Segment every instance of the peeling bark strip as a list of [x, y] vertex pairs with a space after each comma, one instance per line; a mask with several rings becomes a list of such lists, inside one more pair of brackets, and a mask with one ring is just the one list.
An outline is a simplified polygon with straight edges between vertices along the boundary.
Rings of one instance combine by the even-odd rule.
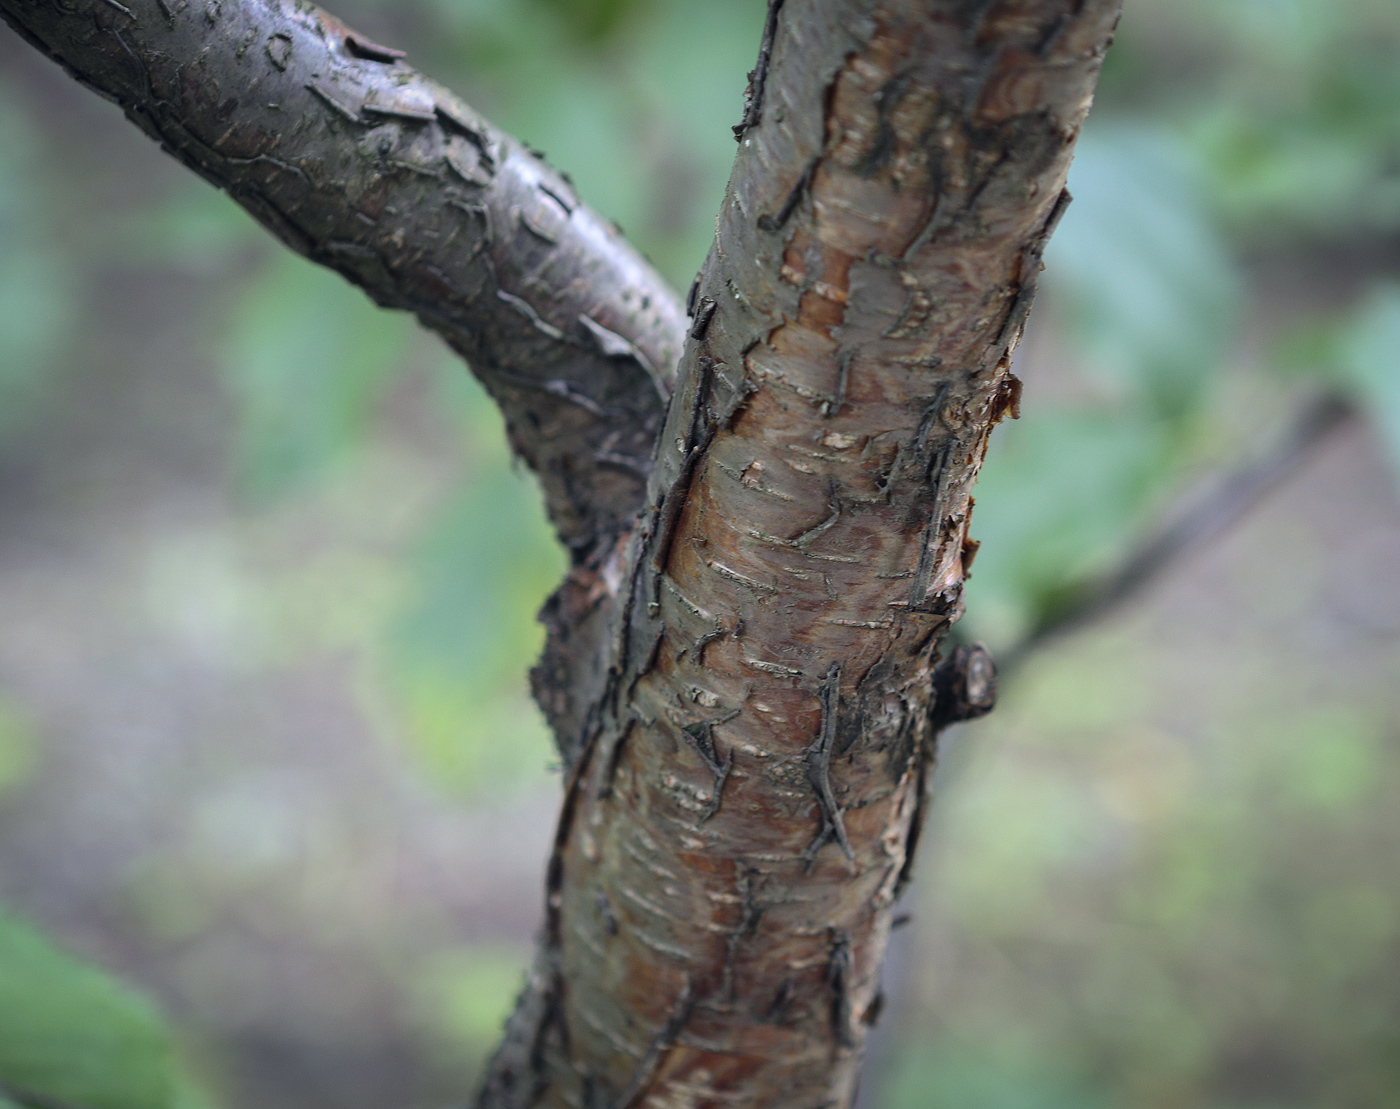
[[773, 4], [714, 247], [690, 299], [696, 315], [649, 485], [649, 508], [633, 541], [615, 652], [573, 773], [551, 868], [549, 927], [535, 973], [479, 1101], [480, 1109], [617, 1106], [834, 1108], [849, 1105], [895, 898], [914, 844], [937, 727], [990, 706], [995, 676], [986, 655], [965, 651], [937, 672], [940, 642], [961, 610], [961, 589], [975, 545], [967, 536], [971, 489], [994, 423], [1014, 408], [1017, 387], [1009, 369], [1048, 234], [1065, 203], [1064, 176], [1118, 12], [1118, 0], [791, 0]]
[[65, 0], [0, 0], [0, 15], [28, 41], [109, 100], [181, 161], [230, 195], [293, 249], [358, 283], [380, 305], [410, 310], [467, 359], [503, 409], [512, 445], [540, 476], [551, 518], [578, 563], [598, 564], [635, 518], [686, 321], [669, 288], [605, 221], [578, 203], [567, 181], [444, 89], [402, 64], [403, 52], [371, 42], [309, 4], [280, 0], [227, 0], [208, 4], [171, 0]]

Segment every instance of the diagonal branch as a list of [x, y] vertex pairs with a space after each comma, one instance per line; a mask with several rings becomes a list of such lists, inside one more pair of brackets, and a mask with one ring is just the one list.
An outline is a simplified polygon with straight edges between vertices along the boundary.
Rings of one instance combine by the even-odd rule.
[[664, 282], [609, 224], [579, 202], [567, 180], [441, 87], [404, 65], [401, 53], [371, 42], [309, 4], [285, 0], [64, 0], [0, 0], [0, 15], [25, 39], [110, 101], [175, 157], [229, 194], [291, 248], [361, 286], [378, 304], [412, 311], [468, 361], [502, 408], [513, 447], [539, 475], [551, 519], [577, 565], [599, 565], [636, 517], [685, 324], [680, 303]]
[[1271, 432], [1267, 440], [1253, 445], [1233, 466], [1213, 475], [1170, 508], [1119, 564], [1097, 577], [1078, 583], [1017, 642], [999, 659], [999, 671], [1007, 677], [1015, 673], [1027, 657], [1056, 638], [1114, 613], [1183, 558], [1231, 528], [1303, 463], [1314, 449], [1354, 413], [1354, 406], [1336, 392], [1325, 391], [1304, 399], [1285, 427]]

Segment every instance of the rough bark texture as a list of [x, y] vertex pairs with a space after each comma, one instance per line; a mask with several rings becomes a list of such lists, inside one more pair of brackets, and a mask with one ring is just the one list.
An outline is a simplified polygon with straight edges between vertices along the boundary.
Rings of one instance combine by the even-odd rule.
[[535, 683], [570, 770], [548, 882], [540, 955], [481, 1094], [480, 1109], [849, 1105], [896, 897], [908, 874], [938, 728], [989, 708], [996, 675], [986, 654], [965, 648], [938, 664], [973, 553], [970, 490], [995, 422], [1015, 410], [1019, 386], [1009, 370], [1049, 234], [1068, 200], [1062, 184], [1121, 0], [773, 0], [738, 135], [741, 146], [710, 256], [691, 294], [689, 339], [664, 428], [660, 422], [683, 319], [661, 281], [539, 161], [451, 96], [314, 8], [281, 0], [0, 0], [0, 15], [301, 252], [342, 272], [382, 303], [411, 309], [464, 354], [501, 404], [515, 448], [535, 467], [575, 568], [544, 614], [552, 634]]
[[122, 110], [169, 152], [229, 194], [293, 249], [360, 284], [380, 305], [411, 310], [468, 360], [504, 410], [513, 445], [540, 475], [552, 520], [571, 551], [584, 559], [631, 528], [684, 331], [681, 305], [669, 288], [611, 226], [580, 203], [566, 179], [447, 91], [403, 64], [401, 52], [372, 43], [310, 4], [273, 0], [239, 3], [216, 0], [0, 0], [0, 15], [26, 39]]
[[850, 1104], [865, 1031], [878, 1012], [877, 977], [895, 898], [907, 873], [938, 725], [986, 704], [990, 668], [964, 656], [944, 682], [934, 669], [976, 546], [968, 537], [972, 486], [993, 425], [1016, 407], [1019, 385], [1009, 370], [1048, 237], [1067, 201], [1063, 179], [1118, 12], [1118, 0], [774, 0], [715, 245], [692, 295], [693, 325], [630, 562], [609, 685], [577, 747], [550, 874], [542, 955], [481, 1096], [482, 1108], [733, 1106], [810, 1108]]

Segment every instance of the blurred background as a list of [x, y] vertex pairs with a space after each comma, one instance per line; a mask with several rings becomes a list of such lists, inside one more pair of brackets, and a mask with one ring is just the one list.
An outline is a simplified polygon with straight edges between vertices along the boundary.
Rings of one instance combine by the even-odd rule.
[[[0, 1094], [22, 1086], [76, 1109], [427, 1109], [465, 1100], [519, 984], [535, 925], [560, 779], [523, 677], [542, 638], [531, 616], [563, 570], [529, 478], [511, 467], [498, 419], [470, 378], [430, 337], [278, 247], [223, 197], [171, 162], [119, 115], [0, 28], [0, 1064]], [[866, 1109], [1368, 1109], [1400, 1104], [1400, 136], [1400, 7], [1390, 0], [1127, 0], [1017, 370], [1027, 383], [1022, 419], [998, 429], [976, 499], [977, 559], [962, 630], [1013, 661], [996, 714], [948, 736], [863, 1094]], [[334, 12], [447, 84], [548, 156], [683, 289], [707, 249], [765, 11], [756, 0], [346, 0]], [[1182, 506], [1230, 526], [1193, 532], [1114, 609], [1069, 634], [1036, 638]], [[1219, 477], [1259, 458], [1282, 478], [1253, 500]], [[1286, 434], [1321, 396], [1349, 406], [1319, 434]]]

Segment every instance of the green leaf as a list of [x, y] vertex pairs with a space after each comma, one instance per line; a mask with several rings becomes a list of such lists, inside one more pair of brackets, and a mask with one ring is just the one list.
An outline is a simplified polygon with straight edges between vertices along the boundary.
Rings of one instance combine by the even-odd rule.
[[30, 779], [37, 767], [39, 759], [39, 743], [35, 727], [24, 706], [8, 695], [0, 691], [0, 797], [25, 785]]
[[471, 450], [470, 466], [457, 493], [428, 531], [414, 559], [414, 595], [392, 638], [393, 686], [409, 739], [437, 784], [458, 792], [480, 792], [541, 773], [552, 751], [545, 726], [529, 694], [524, 675], [540, 651], [543, 629], [531, 618], [565, 571], [565, 558], [549, 527], [535, 482], [512, 467], [500, 428], [500, 418], [480, 386], [455, 369], [447, 378], [449, 401], [461, 406]]
[[33, 154], [34, 138], [24, 120], [0, 94], [0, 432], [17, 421], [42, 392], [49, 380], [60, 341], [71, 331], [72, 303], [68, 275], [49, 235], [44, 210], [44, 185]]
[[1400, 284], [1386, 283], [1377, 288], [1359, 309], [1343, 339], [1340, 368], [1346, 380], [1371, 413], [1386, 442], [1398, 478], [1400, 478]]
[[1116, 126], [1085, 133], [1067, 183], [1074, 199], [1046, 253], [1046, 285], [1066, 303], [1074, 330], [1073, 338], [1092, 371], [1150, 402], [1164, 416], [1177, 417], [1190, 411], [1221, 361], [1224, 345], [1234, 323], [1239, 279], [1210, 216], [1186, 150], [1163, 135], [1143, 127]]
[[428, 960], [420, 976], [419, 990], [431, 1021], [444, 1038], [460, 1047], [464, 1045], [477, 1046], [490, 1043], [498, 1038], [525, 981], [529, 957], [528, 949], [486, 945], [464, 945], [442, 950]]
[[171, 1109], [176, 1084], [170, 1046], [165, 1029], [151, 1006], [102, 972], [61, 952], [33, 929], [0, 912], [0, 1085], [19, 1097], [49, 1100], [79, 1109]]
[[1006, 644], [1059, 604], [1067, 589], [1122, 550], [1193, 451], [1235, 323], [1239, 277], [1207, 208], [1186, 150], [1154, 129], [1117, 124], [1085, 135], [1068, 182], [1074, 199], [1047, 252], [1045, 281], [1051, 320], [1069, 324], [1061, 338], [1074, 358], [1058, 369], [1073, 400], [1027, 402], [1023, 419], [999, 427], [979, 479], [972, 534], [983, 543], [967, 589], [971, 633], [994, 644]]
[[1171, 442], [1162, 421], [1140, 410], [1115, 406], [1105, 410], [1039, 407], [997, 430], [979, 478], [972, 530], [981, 546], [968, 585], [968, 617], [973, 635], [1000, 645], [1024, 633], [1038, 614], [1055, 604], [1062, 589], [1093, 569], [1125, 542], [1162, 480]]
[[331, 467], [360, 441], [378, 401], [396, 368], [413, 326], [407, 314], [378, 309], [337, 275], [284, 251], [251, 290], [235, 316], [223, 358], [228, 379], [242, 409], [240, 452], [245, 488], [257, 498], [273, 497]]
[[927, 1043], [905, 1053], [893, 1073], [886, 1103], [888, 1109], [1078, 1109], [1097, 1109], [1105, 1103], [1103, 1097], [1064, 1073], [1065, 1068], [1048, 1060], [1022, 1058], [999, 1044], [1000, 1050], [987, 1045], [962, 1042], [955, 1047], [945, 1044], [931, 1050]]

